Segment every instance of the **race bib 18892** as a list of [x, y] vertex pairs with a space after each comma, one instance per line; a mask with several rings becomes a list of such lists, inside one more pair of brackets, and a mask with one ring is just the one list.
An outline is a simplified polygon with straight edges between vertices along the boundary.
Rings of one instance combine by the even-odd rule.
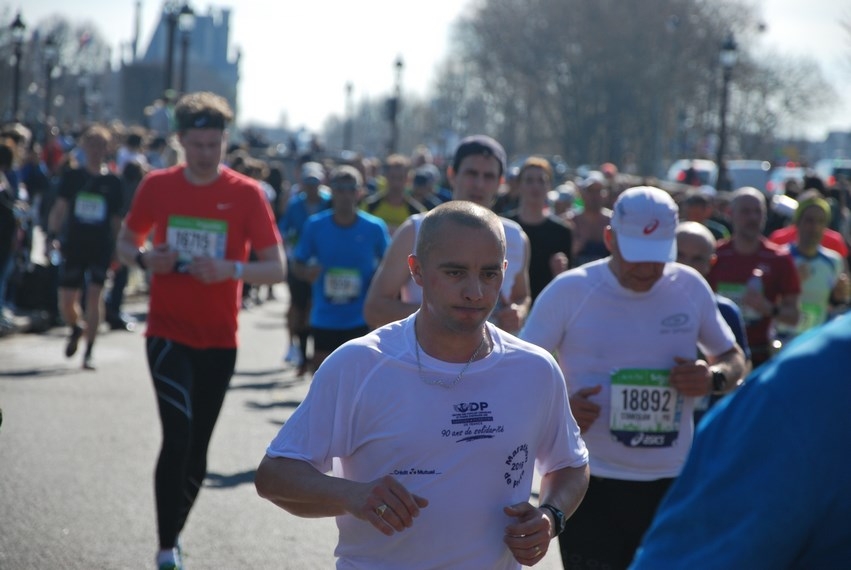
[[669, 371], [661, 369], [621, 369], [614, 372], [611, 377], [611, 403], [610, 428], [613, 438], [630, 447], [671, 447], [678, 437], [682, 405], [682, 398], [669, 383]]

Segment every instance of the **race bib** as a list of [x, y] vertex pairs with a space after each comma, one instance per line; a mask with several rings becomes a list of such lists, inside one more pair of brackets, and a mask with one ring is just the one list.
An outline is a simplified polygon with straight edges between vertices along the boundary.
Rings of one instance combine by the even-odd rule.
[[735, 303], [741, 311], [744, 320], [747, 325], [762, 320], [763, 316], [754, 309], [744, 304], [743, 301], [746, 291], [746, 285], [735, 283], [719, 282], [717, 288], [717, 292], [722, 295], [727, 297]]
[[102, 223], [106, 220], [107, 214], [106, 200], [102, 195], [90, 193], [81, 193], [76, 196], [74, 211], [74, 215], [80, 222], [88, 224], [95, 224]]
[[179, 216], [170, 216], [168, 221], [167, 236], [167, 242], [172, 249], [178, 252], [178, 270], [191, 262], [194, 257], [205, 256], [217, 259], [224, 259], [227, 236], [227, 222], [223, 221]]
[[823, 323], [827, 317], [827, 307], [816, 303], [809, 303], [803, 302], [801, 305], [800, 318], [796, 329], [799, 334]]
[[682, 404], [682, 398], [669, 383], [669, 371], [658, 369], [622, 369], [614, 372], [611, 377], [611, 399], [610, 430], [614, 439], [629, 447], [671, 447], [678, 438]]
[[333, 303], [347, 303], [359, 297], [361, 293], [361, 278], [360, 273], [357, 269], [341, 268], [335, 268], [331, 267], [325, 272], [324, 281], [324, 295]]

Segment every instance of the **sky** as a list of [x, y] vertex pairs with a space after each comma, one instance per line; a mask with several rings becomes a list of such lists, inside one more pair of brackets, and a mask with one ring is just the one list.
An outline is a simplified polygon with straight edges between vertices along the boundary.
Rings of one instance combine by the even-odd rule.
[[[285, 115], [288, 127], [320, 130], [328, 114], [344, 115], [347, 83], [351, 82], [354, 103], [366, 98], [374, 100], [388, 96], [394, 91], [396, 57], [403, 59], [402, 93], [425, 96], [430, 90], [438, 65], [448, 52], [451, 24], [461, 15], [468, 4], [467, 0], [431, 0], [406, 9], [404, 0], [238, 0], [190, 0], [194, 10], [205, 14], [209, 7], [231, 7], [231, 45], [241, 51], [238, 121], [242, 124], [251, 123], [276, 126]], [[838, 21], [851, 21], [851, 5], [845, 0], [746, 0], [760, 10], [767, 29], [754, 38], [754, 50], [769, 57], [788, 55], [812, 57], [840, 95], [840, 104], [806, 128], [792, 134], [821, 138], [830, 130], [851, 130], [851, 40]], [[133, 37], [136, 0], [85, 0], [71, 9], [69, 0], [0, 0], [3, 15], [20, 10], [26, 23], [31, 26], [52, 15], [61, 14], [75, 23], [93, 22], [117, 55]], [[162, 0], [141, 0], [140, 51], [146, 48], [161, 13]]]

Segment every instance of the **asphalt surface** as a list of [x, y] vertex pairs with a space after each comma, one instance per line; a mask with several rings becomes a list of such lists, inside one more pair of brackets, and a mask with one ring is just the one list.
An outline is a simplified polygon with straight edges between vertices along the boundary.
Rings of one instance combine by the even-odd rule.
[[[95, 346], [96, 371], [81, 370], [82, 349], [73, 359], [64, 358], [65, 330], [55, 328], [44, 334], [20, 334], [0, 339], [0, 406], [3, 416], [0, 428], [0, 570], [49, 569], [142, 569], [155, 567], [156, 537], [153, 491], [153, 471], [160, 440], [160, 426], [145, 357], [142, 327], [133, 332], [104, 331]], [[291, 569], [333, 568], [336, 528], [333, 519], [298, 519], [256, 496], [253, 484], [255, 470], [268, 443], [308, 392], [310, 376], [300, 378], [281, 360], [287, 340], [283, 317], [287, 304], [285, 287], [276, 286], [277, 299], [241, 312], [237, 369], [210, 446], [207, 478], [182, 536], [188, 569]], [[535, 568], [554, 569], [561, 567], [555, 541], [550, 552]], [[129, 304], [126, 308], [144, 318], [144, 301]]]

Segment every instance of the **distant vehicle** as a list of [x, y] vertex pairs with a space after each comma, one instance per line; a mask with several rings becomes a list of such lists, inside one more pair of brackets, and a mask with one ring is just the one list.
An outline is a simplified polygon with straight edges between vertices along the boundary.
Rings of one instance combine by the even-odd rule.
[[825, 183], [828, 188], [833, 187], [840, 176], [845, 177], [846, 180], [851, 180], [851, 159], [822, 159], [815, 163], [814, 169], [816, 173]]
[[[667, 174], [667, 179], [673, 182], [677, 182], [694, 186], [709, 186], [716, 187], [718, 171], [715, 162], [711, 160], [701, 159], [681, 159], [674, 162], [669, 168]], [[696, 180], [690, 181], [687, 180], [688, 172], [689, 168], [693, 168]]]
[[794, 163], [788, 163], [785, 165], [776, 167], [772, 170], [766, 186], [767, 193], [771, 195], [778, 194], [786, 194], [785, 190], [786, 182], [790, 180], [797, 181], [802, 190], [804, 177], [806, 174], [806, 169]]
[[753, 187], [765, 192], [769, 181], [771, 166], [768, 161], [754, 160], [730, 160], [726, 162], [726, 173], [730, 183], [730, 188], [733, 190], [744, 187]]

